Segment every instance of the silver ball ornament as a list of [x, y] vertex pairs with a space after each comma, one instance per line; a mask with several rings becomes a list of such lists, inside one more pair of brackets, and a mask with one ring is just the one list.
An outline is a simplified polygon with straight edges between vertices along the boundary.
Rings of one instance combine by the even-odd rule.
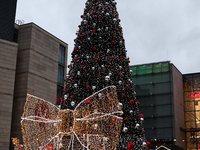
[[74, 106], [75, 104], [75, 102], [73, 100], [71, 103], [71, 106]]
[[122, 66], [119, 66], [120, 71], [122, 68]]
[[106, 76], [105, 79], [107, 82], [110, 78], [110, 76]]
[[130, 74], [131, 73], [134, 71], [130, 70]]
[[120, 81], [117, 82], [121, 85], [122, 83], [121, 79]]
[[106, 16], [109, 16], [109, 13], [106, 13]]
[[81, 46], [78, 46], [78, 49], [81, 49]]
[[124, 131], [126, 133], [128, 130], [127, 126], [126, 128], [125, 126], [123, 129], [123, 133]]
[[113, 74], [110, 72], [109, 75], [110, 76]]
[[102, 68], [104, 68], [104, 65], [101, 65]]
[[138, 124], [137, 123], [135, 127], [138, 128], [141, 126]]
[[77, 71], [77, 75], [80, 75], [80, 71]]
[[86, 56], [87, 59], [89, 59], [89, 56]]
[[118, 107], [119, 109], [123, 107], [123, 104], [122, 103], [118, 103]]
[[93, 26], [96, 26], [96, 23], [93, 23]]
[[99, 99], [102, 95], [100, 92], [98, 95]]
[[66, 98], [68, 97], [65, 93], [64, 98], [64, 99], [68, 99]]
[[143, 147], [147, 148], [145, 147], [147, 146], [146, 142], [143, 142]]
[[110, 51], [110, 49], [107, 49], [107, 53], [111, 52]]
[[92, 86], [92, 89], [95, 90], [96, 88], [96, 86]]
[[98, 27], [97, 31], [101, 31], [100, 27], [99, 29]]
[[74, 87], [77, 88], [77, 84], [74, 84]]
[[106, 26], [105, 31], [108, 31], [108, 27], [107, 28]]
[[89, 36], [88, 38], [89, 42], [91, 39]]
[[130, 110], [129, 113], [132, 114], [133, 114], [133, 110]]
[[87, 22], [87, 20], [83, 20], [84, 24], [88, 23]]

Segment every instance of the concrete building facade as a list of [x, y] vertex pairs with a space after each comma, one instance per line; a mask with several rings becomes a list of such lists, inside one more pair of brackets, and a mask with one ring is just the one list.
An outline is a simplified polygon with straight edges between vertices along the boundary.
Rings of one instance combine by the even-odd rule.
[[13, 42], [2, 39], [0, 39], [0, 120], [0, 149], [5, 150], [14, 149], [11, 141], [11, 137], [16, 137], [20, 139], [20, 143], [23, 143], [21, 131], [21, 125], [20, 123], [26, 98], [27, 93], [38, 96], [51, 102], [56, 104], [56, 99], [58, 95], [63, 92], [64, 84], [64, 79], [66, 74], [67, 58], [68, 44], [67, 44], [59, 39], [33, 23], [28, 24], [20, 25], [15, 25], [15, 29], [18, 33], [16, 42]]
[[[16, 137], [20, 138], [21, 143], [22, 141], [21, 128], [20, 120], [22, 115], [27, 93], [43, 98], [55, 104], [56, 103], [57, 91], [58, 86], [65, 86], [59, 83], [58, 84], [59, 64], [60, 66], [59, 58], [59, 54], [61, 46], [65, 48], [65, 53], [64, 59], [65, 57], [65, 61], [67, 57], [67, 49], [68, 45], [62, 41], [52, 35], [33, 23], [29, 23], [21, 26], [17, 26], [18, 30], [18, 50], [16, 71], [15, 84], [14, 96], [13, 107], [12, 122], [11, 137]], [[67, 61], [62, 64], [63, 69], [62, 79], [64, 80], [66, 69]]]
[[0, 40], [0, 149], [3, 150], [8, 150], [10, 142], [10, 136], [12, 117], [12, 110], [14, 94], [15, 77], [16, 71], [16, 66], [17, 54], [18, 44], [13, 42], [8, 41], [1, 39]]

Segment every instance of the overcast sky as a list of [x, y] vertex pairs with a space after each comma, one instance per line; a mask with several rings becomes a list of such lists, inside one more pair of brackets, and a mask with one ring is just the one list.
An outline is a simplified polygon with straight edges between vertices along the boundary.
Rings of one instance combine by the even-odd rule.
[[[116, 0], [117, 4], [117, 8], [123, 29], [123, 32], [126, 43], [127, 54], [131, 61], [130, 65], [134, 65], [148, 63], [170, 60], [183, 74], [188, 73], [200, 72], [200, 0]], [[71, 54], [74, 44], [75, 34], [81, 21], [80, 14], [82, 16], [86, 0], [18, 0], [17, 8], [16, 19], [23, 20], [27, 23], [33, 22], [70, 45], [69, 46], [68, 64], [71, 60]]]

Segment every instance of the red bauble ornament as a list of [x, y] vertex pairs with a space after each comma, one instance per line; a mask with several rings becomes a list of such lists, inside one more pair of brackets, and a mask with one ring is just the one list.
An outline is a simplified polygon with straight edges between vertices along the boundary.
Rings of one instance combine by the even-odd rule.
[[97, 3], [93, 4], [96, 6], [97, 6]]
[[111, 69], [114, 67], [110, 66], [110, 70]]
[[140, 118], [138, 116], [138, 120], [140, 120]]
[[98, 78], [99, 77], [102, 75], [98, 74]]
[[95, 13], [95, 11], [92, 11], [92, 15], [96, 14]]
[[65, 105], [65, 101], [64, 100], [63, 105]]
[[130, 60], [128, 60], [128, 63], [130, 63]]
[[113, 116], [112, 121], [115, 122], [117, 118], [115, 116], [114, 118]]
[[114, 7], [112, 7], [112, 10], [114, 10]]
[[115, 33], [113, 33], [113, 36], [115, 36]]
[[67, 91], [67, 88], [65, 88], [65, 91]]
[[121, 75], [120, 71], [118, 74], [119, 75]]
[[70, 68], [70, 65], [68, 65], [68, 68]]
[[134, 145], [131, 141], [130, 144], [129, 142], [127, 146], [129, 150], [133, 150], [134, 149]]
[[128, 120], [128, 117], [126, 117], [125, 120]]
[[103, 7], [106, 9], [106, 6]]
[[115, 41], [111, 41], [112, 44], [115, 44]]
[[103, 53], [100, 51], [99, 54], [100, 55]]
[[124, 50], [120, 49], [121, 52]]
[[81, 63], [80, 65], [81, 69], [83, 65]]
[[82, 25], [78, 25], [79, 29], [81, 26]]
[[73, 76], [73, 74], [70, 74], [71, 79]]
[[93, 30], [93, 33], [95, 33], [95, 30]]
[[86, 27], [89, 28], [89, 26]]
[[142, 114], [140, 114], [140, 118], [144, 118], [144, 115]]
[[122, 94], [121, 97], [124, 98], [125, 98], [125, 94]]
[[86, 103], [88, 103], [88, 105], [91, 101], [91, 98], [87, 98], [89, 99], [86, 99]]
[[98, 60], [98, 58], [95, 58], [96, 63]]
[[129, 70], [129, 68], [126, 69]]
[[102, 22], [102, 19], [98, 20], [101, 22]]
[[118, 31], [118, 29], [115, 30]]
[[74, 51], [77, 51], [77, 48], [74, 48]]
[[74, 41], [75, 43], [76, 39], [74, 39]]
[[111, 56], [111, 60], [114, 60], [114, 56]]
[[64, 79], [64, 82], [68, 81], [66, 80], [68, 79]]
[[86, 87], [89, 87], [89, 84], [86, 84]]
[[81, 133], [83, 130], [84, 129], [80, 129]]
[[126, 85], [126, 89], [130, 88], [129, 87], [129, 85]]
[[112, 15], [113, 19], [115, 16], [116, 15]]
[[146, 144], [147, 144], [147, 148], [150, 148], [151, 144], [151, 143], [147, 141]]
[[83, 38], [83, 35], [80, 35], [80, 38]]
[[122, 40], [125, 41], [125, 39]]
[[87, 71], [89, 70], [85, 70], [85, 73], [89, 72]]
[[70, 86], [72, 84], [71, 80], [70, 82]]
[[137, 102], [138, 107], [140, 104], [140, 102]]
[[99, 15], [101, 15], [101, 13], [99, 11]]
[[70, 54], [73, 55], [73, 53]]
[[123, 35], [119, 35], [122, 37], [123, 39]]
[[81, 15], [81, 18], [85, 17], [83, 16], [85, 15]]
[[113, 22], [111, 22], [111, 25], [113, 25]]
[[122, 22], [120, 21], [122, 20], [118, 19], [119, 22]]
[[145, 134], [145, 131], [143, 129], [143, 134]]
[[97, 48], [95, 47], [93, 47], [94, 52]]
[[130, 104], [134, 104], [134, 100], [132, 98], [130, 101]]
[[113, 128], [113, 125], [110, 125], [110, 128]]
[[74, 95], [70, 96], [73, 98], [74, 98]]
[[125, 59], [121, 57], [120, 60], [121, 61], [123, 61]]

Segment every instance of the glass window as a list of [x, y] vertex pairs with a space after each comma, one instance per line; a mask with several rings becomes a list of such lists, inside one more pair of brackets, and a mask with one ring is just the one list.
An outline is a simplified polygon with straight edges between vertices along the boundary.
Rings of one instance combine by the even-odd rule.
[[61, 45], [60, 44], [59, 51], [59, 63], [63, 64], [64, 66], [65, 64], [65, 47]]
[[62, 100], [63, 91], [63, 87], [58, 85], [57, 86], [57, 95], [56, 104], [59, 105]]
[[60, 65], [58, 65], [58, 78], [57, 82], [62, 85], [64, 85], [64, 67]]

